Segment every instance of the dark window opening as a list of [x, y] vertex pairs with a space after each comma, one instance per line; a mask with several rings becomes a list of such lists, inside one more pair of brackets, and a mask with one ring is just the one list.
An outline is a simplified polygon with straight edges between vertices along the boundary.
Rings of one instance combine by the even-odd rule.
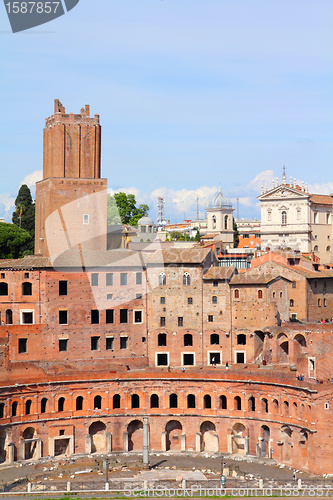
[[292, 288], [296, 288], [296, 281], [292, 281]]
[[31, 413], [32, 400], [31, 402], [31, 400], [27, 400], [25, 403], [25, 414], [28, 415]]
[[91, 310], [91, 324], [99, 324], [99, 310]]
[[113, 273], [106, 273], [106, 286], [113, 286]]
[[268, 400], [265, 398], [263, 398], [262, 401], [262, 406], [263, 412], [268, 413]]
[[63, 351], [67, 351], [68, 345], [68, 339], [59, 339], [59, 352]]
[[166, 334], [162, 333], [158, 334], [158, 346], [166, 346], [167, 344], [167, 338]]
[[83, 398], [82, 396], [78, 396], [76, 399], [76, 411], [81, 411], [83, 408]]
[[178, 317], [178, 327], [183, 327], [183, 317]]
[[59, 324], [68, 324], [68, 311], [66, 310], [60, 310], [59, 313]]
[[107, 300], [112, 300], [113, 299], [113, 295], [114, 294], [110, 293], [108, 294], [107, 295]]
[[165, 326], [166, 322], [166, 321], [165, 317], [160, 317], [160, 326], [163, 327]]
[[41, 403], [41, 413], [46, 413], [47, 403], [47, 398], [42, 398]]
[[138, 395], [137, 394], [133, 394], [131, 397], [131, 405], [132, 409], [135, 408], [139, 408], [140, 406], [140, 400]]
[[4, 282], [1, 282], [0, 285], [0, 296], [4, 296], [8, 295], [8, 284]]
[[107, 337], [106, 340], [106, 350], [111, 350], [113, 349], [113, 345], [114, 339], [113, 337]]
[[98, 277], [98, 273], [92, 273], [91, 276], [91, 286], [98, 286], [98, 281], [99, 281]]
[[120, 404], [121, 398], [119, 394], [115, 394], [113, 397], [113, 409], [117, 409], [120, 408]]
[[246, 345], [246, 335], [244, 334], [241, 334], [237, 335], [237, 345]]
[[194, 365], [194, 354], [190, 353], [186, 353], [188, 354], [183, 354], [183, 365]]
[[141, 299], [142, 298], [142, 294], [140, 293], [136, 293], [136, 299]]
[[59, 432], [59, 436], [64, 436], [65, 434], [65, 430], [64, 429], [60, 429]]
[[142, 283], [142, 274], [141, 272], [137, 272], [136, 275], [136, 283], [137, 285], [141, 285]]
[[241, 352], [237, 352], [239, 353], [236, 353], [236, 363], [241, 364], [245, 363], [245, 353]]
[[218, 301], [217, 296], [212, 296], [212, 304], [217, 304]]
[[21, 353], [26, 353], [27, 351], [27, 339], [25, 338], [19, 338], [18, 343], [18, 352]]
[[191, 334], [185, 334], [184, 337], [184, 346], [192, 346], [193, 344], [193, 335]]
[[24, 296], [28, 296], [32, 295], [32, 284], [29, 282], [26, 282], [22, 283], [22, 295]]
[[157, 366], [168, 366], [168, 357], [167, 353], [158, 353], [157, 356]]
[[12, 404], [12, 416], [16, 416], [17, 414], [18, 402], [14, 401]]
[[128, 345], [128, 337], [120, 337], [120, 349], [127, 349]]
[[255, 398], [252, 396], [251, 396], [248, 401], [248, 411], [255, 411]]
[[106, 323], [109, 324], [115, 323], [114, 322], [114, 310], [112, 309], [107, 309], [106, 312]]
[[210, 337], [210, 344], [213, 345], [218, 345], [219, 343], [219, 335], [217, 334], [211, 334]]
[[191, 277], [189, 273], [187, 272], [186, 271], [183, 275], [183, 285], [185, 286], [189, 286], [191, 283]]
[[1, 273], [1, 279], [5, 279], [5, 273]]
[[175, 393], [171, 394], [170, 393], [169, 400], [169, 407], [172, 408], [177, 408], [178, 406], [178, 398], [177, 394], [173, 394]]
[[190, 393], [187, 397], [187, 407], [190, 408], [195, 408], [196, 406], [195, 395], [191, 394]]
[[165, 304], [166, 302], [165, 297], [160, 297], [160, 304]]
[[91, 339], [91, 351], [95, 351], [98, 350], [99, 346], [99, 341], [100, 337], [98, 336], [92, 336]]
[[7, 309], [5, 315], [6, 313], [6, 324], [13, 324], [13, 314], [11, 309]]
[[120, 323], [128, 323], [128, 309], [120, 309]]
[[227, 409], [227, 399], [225, 395], [221, 395], [220, 398], [220, 408], [223, 409]]
[[127, 285], [127, 273], [120, 273], [120, 285], [125, 286]]
[[60, 399], [59, 397], [58, 404], [58, 412], [60, 412], [64, 411], [64, 407], [65, 399], [66, 398], [62, 397]]
[[187, 299], [187, 303], [188, 305], [192, 305], [193, 303], [193, 298], [192, 297], [188, 297]]
[[134, 323], [142, 323], [142, 311], [135, 311], [134, 314]]
[[218, 352], [211, 352], [210, 355], [210, 364], [214, 365], [221, 364], [221, 354]]
[[159, 399], [158, 395], [154, 394], [152, 394], [150, 398], [150, 408], [159, 408]]
[[213, 315], [208, 315], [208, 322], [213, 322]]
[[102, 405], [102, 399], [100, 395], [96, 395], [94, 398], [94, 409], [101, 409]]
[[218, 287], [218, 280], [213, 280], [213, 285], [214, 287]]
[[204, 408], [207, 409], [211, 409], [211, 396], [209, 395], [205, 395], [204, 398]]
[[234, 399], [234, 409], [239, 411], [243, 408], [240, 407], [242, 406], [241, 403], [241, 398], [238, 396], [237, 395]]
[[22, 324], [33, 324], [33, 312], [22, 312]]
[[59, 295], [67, 295], [68, 291], [68, 282], [64, 280], [60, 280], [62, 281], [59, 281]]

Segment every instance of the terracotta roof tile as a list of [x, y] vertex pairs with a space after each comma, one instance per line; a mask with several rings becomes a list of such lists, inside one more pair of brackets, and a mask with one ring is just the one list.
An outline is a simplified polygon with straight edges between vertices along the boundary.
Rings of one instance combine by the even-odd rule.
[[333, 203], [333, 197], [329, 195], [312, 194], [310, 198], [310, 201], [317, 204], [328, 205], [332, 207]]
[[203, 277], [204, 279], [225, 280], [230, 279], [232, 275], [233, 275], [236, 269], [235, 267], [223, 267], [217, 266], [219, 267], [210, 267]]

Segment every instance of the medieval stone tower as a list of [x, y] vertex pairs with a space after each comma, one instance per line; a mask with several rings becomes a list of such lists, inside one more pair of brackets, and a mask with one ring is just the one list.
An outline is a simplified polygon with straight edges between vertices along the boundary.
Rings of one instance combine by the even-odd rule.
[[90, 118], [89, 105], [82, 108], [80, 114], [66, 114], [64, 106], [56, 98], [54, 113], [51, 117], [47, 118], [44, 130], [43, 157], [43, 180], [36, 184], [36, 222], [35, 253], [39, 255], [55, 257], [67, 250], [77, 248], [91, 250], [106, 249], [106, 196], [107, 180], [100, 178], [101, 170], [101, 128], [99, 122], [99, 115]]

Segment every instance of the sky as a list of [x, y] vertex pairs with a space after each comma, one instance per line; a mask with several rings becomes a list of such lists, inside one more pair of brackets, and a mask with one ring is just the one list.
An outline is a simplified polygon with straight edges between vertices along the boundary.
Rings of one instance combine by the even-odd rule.
[[42, 178], [42, 135], [45, 118], [53, 114], [54, 99], [58, 98], [69, 112], [79, 113], [84, 104], [90, 104], [91, 115], [99, 114], [102, 127], [102, 176], [107, 178], [110, 192], [122, 191], [135, 193], [138, 202], [150, 205], [150, 215], [156, 220], [157, 196], [165, 197], [165, 217], [173, 222], [196, 217], [198, 199], [201, 219], [205, 214], [205, 207], [221, 185], [224, 195], [233, 201], [235, 216], [260, 219], [260, 207], [256, 198], [261, 192], [261, 184], [271, 187], [273, 178], [281, 178], [284, 164], [287, 176], [309, 183], [310, 192], [328, 194], [333, 192], [332, 158], [333, 154], [333, 0], [84, 0], [80, 0], [77, 6], [63, 16], [39, 27], [12, 34], [4, 5], [0, 5], [1, 110], [0, 149], [0, 216], [9, 222], [20, 184], [27, 183], [34, 193], [34, 183]]

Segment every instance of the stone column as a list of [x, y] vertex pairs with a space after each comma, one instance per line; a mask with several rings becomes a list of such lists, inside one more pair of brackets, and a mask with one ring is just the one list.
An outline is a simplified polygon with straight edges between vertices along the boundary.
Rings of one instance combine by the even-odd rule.
[[128, 432], [123, 432], [123, 448], [124, 452], [128, 452]]
[[166, 451], [166, 446], [167, 432], [165, 431], [163, 431], [161, 435], [161, 449], [162, 451]]
[[201, 450], [201, 434], [202, 433], [198, 432], [196, 434], [196, 452], [200, 452]]
[[245, 455], [248, 455], [249, 453], [249, 438], [247, 435], [244, 439]]
[[184, 432], [181, 436], [181, 451], [185, 451], [186, 449], [186, 435]]
[[90, 454], [91, 453], [92, 445], [92, 441], [91, 436], [90, 434], [86, 434], [85, 437], [85, 452], [86, 454]]
[[20, 450], [20, 460], [25, 460], [25, 442], [22, 438], [20, 441], [20, 446], [19, 444]]
[[227, 435], [228, 452], [228, 453], [232, 453], [232, 435], [230, 434]]
[[42, 442], [41, 438], [38, 438], [36, 444], [36, 458], [39, 459], [42, 457]]
[[13, 442], [10, 442], [8, 445], [8, 461], [9, 463], [13, 463], [15, 458], [15, 446]]
[[149, 437], [148, 420], [148, 416], [144, 416], [143, 419], [143, 464], [144, 466], [148, 466], [149, 462]]
[[107, 453], [111, 453], [112, 451], [112, 433], [106, 433], [106, 449]]

